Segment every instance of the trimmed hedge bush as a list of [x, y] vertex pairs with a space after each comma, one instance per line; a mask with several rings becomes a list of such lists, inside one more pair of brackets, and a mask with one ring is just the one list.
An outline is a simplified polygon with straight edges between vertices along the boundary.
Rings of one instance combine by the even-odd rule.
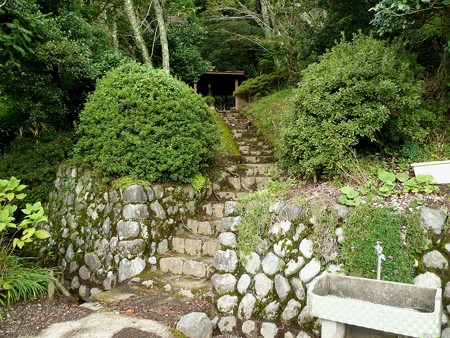
[[351, 42], [343, 41], [334, 47], [322, 57], [319, 63], [312, 64], [303, 71], [303, 77], [295, 94], [293, 108], [284, 115], [280, 146], [281, 164], [296, 174], [302, 174], [308, 177], [334, 172], [355, 146], [368, 142], [384, 145], [400, 144], [407, 140], [412, 141], [423, 141], [428, 134], [435, 118], [432, 113], [423, 108], [423, 84], [418, 75], [418, 67], [410, 55], [405, 52], [399, 44], [391, 45], [384, 41], [358, 35]]
[[162, 70], [150, 69], [146, 66], [132, 62], [123, 65], [107, 73], [105, 77], [98, 81], [95, 92], [90, 96], [81, 115], [77, 132], [80, 138], [75, 148], [76, 156], [82, 157], [84, 162], [91, 164], [94, 170], [106, 177], [131, 176], [156, 182], [172, 182], [188, 183], [190, 177], [205, 168], [214, 155], [219, 137], [209, 109], [204, 100], [185, 84], [175, 79]]

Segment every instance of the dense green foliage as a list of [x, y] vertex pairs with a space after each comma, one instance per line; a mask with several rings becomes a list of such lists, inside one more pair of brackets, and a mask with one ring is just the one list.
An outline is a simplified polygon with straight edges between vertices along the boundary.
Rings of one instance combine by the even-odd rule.
[[190, 88], [161, 70], [156, 70], [134, 63], [128, 63], [110, 72], [98, 82], [96, 90], [90, 97], [80, 117], [80, 123], [77, 132], [80, 138], [76, 146], [76, 154], [102, 175], [111, 177], [129, 175], [153, 181], [189, 182], [190, 177], [205, 168], [214, 155], [219, 136], [210, 111], [203, 99]]
[[343, 226], [345, 241], [342, 246], [339, 258], [344, 265], [345, 270], [351, 275], [375, 279], [377, 267], [377, 254], [374, 248], [377, 241], [381, 242], [386, 260], [382, 262], [381, 278], [385, 280], [410, 283], [414, 276], [414, 257], [425, 249], [427, 239], [420, 225], [420, 216], [416, 214], [401, 215], [389, 209], [366, 206], [361, 206], [352, 210], [348, 220]]
[[281, 117], [286, 111], [290, 109], [292, 98], [293, 88], [286, 88], [255, 100], [242, 108], [242, 112], [249, 118], [267, 140], [271, 142], [273, 146], [277, 147], [278, 145], [279, 136], [281, 129]]
[[275, 72], [268, 74], [264, 74], [254, 78], [249, 79], [245, 81], [235, 90], [234, 95], [242, 98], [247, 101], [251, 101], [255, 96], [265, 96], [274, 91], [281, 88], [286, 87], [288, 80], [288, 72]]
[[400, 144], [406, 141], [423, 141], [428, 134], [430, 129], [438, 123], [439, 119], [423, 107], [423, 84], [417, 74], [417, 67], [412, 58], [397, 44], [393, 45], [372, 38], [359, 35], [354, 37], [353, 41], [342, 41], [322, 57], [319, 63], [311, 64], [303, 73], [303, 78], [295, 94], [293, 109], [287, 112], [284, 119], [280, 147], [280, 157], [282, 165], [295, 173], [310, 176], [332, 173], [337, 167], [337, 163], [342, 162], [354, 147], [368, 141], [380, 145]]
[[55, 133], [49, 132], [37, 137], [18, 137], [5, 151], [3, 155], [0, 159], [0, 176], [5, 177], [18, 176], [22, 178], [22, 182], [28, 186], [29, 190], [24, 202], [29, 203], [36, 201], [46, 201], [52, 187], [58, 165], [70, 155], [73, 145], [73, 136], [69, 133]]

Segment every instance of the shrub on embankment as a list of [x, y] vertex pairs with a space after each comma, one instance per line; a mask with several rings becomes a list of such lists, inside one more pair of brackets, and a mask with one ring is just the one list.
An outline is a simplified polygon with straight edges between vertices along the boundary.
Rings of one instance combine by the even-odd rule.
[[153, 69], [134, 63], [128, 63], [111, 71], [97, 83], [96, 91], [90, 96], [80, 117], [80, 123], [77, 131], [79, 140], [75, 148], [76, 155], [104, 176], [111, 177], [128, 175], [156, 182], [170, 181], [183, 183], [188, 182], [190, 177], [205, 168], [213, 158], [218, 138], [218, 133], [209, 109], [202, 98], [196, 94], [194, 90], [161, 70]]

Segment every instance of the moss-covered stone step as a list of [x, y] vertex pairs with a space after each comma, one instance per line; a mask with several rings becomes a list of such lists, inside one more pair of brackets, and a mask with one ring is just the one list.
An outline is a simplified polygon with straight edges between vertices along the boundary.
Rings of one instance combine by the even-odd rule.
[[263, 189], [268, 185], [270, 178], [266, 176], [259, 176], [261, 177], [253, 176], [245, 176], [241, 177], [230, 177], [227, 179], [228, 183], [233, 189], [235, 191], [255, 191]]
[[245, 175], [250, 176], [258, 176], [269, 175], [267, 174], [274, 170], [279, 170], [276, 165], [275, 163], [262, 163], [256, 164], [248, 163], [244, 165], [246, 168]]
[[175, 256], [169, 257], [163, 257], [159, 259], [159, 270], [166, 273], [170, 273], [176, 275], [183, 275], [196, 277], [201, 278], [205, 278], [211, 276], [214, 271], [213, 263], [213, 259], [210, 257], [200, 257], [185, 256], [180, 254]]
[[274, 156], [243, 156], [244, 163], [247, 164], [266, 163], [274, 163], [275, 161], [275, 160]]
[[215, 192], [215, 195], [222, 201], [232, 200], [236, 200], [248, 194], [248, 192], [244, 191], [217, 191], [219, 192]]
[[205, 236], [193, 235], [184, 235], [182, 236], [178, 235], [172, 238], [172, 251], [179, 253], [184, 254], [195, 256], [199, 256], [200, 255], [213, 257], [217, 251], [221, 249], [221, 246], [218, 240], [215, 238]]
[[272, 156], [274, 155], [274, 151], [270, 149], [263, 149], [257, 150], [259, 149], [251, 149], [249, 146], [250, 149], [243, 150], [239, 149], [244, 156]]

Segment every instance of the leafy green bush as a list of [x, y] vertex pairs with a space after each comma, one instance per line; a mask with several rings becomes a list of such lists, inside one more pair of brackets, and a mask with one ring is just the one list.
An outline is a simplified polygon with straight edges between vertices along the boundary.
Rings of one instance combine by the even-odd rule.
[[377, 262], [377, 254], [374, 248], [377, 241], [381, 242], [386, 260], [382, 262], [381, 278], [385, 280], [410, 283], [413, 279], [414, 269], [414, 256], [421, 253], [426, 246], [427, 240], [426, 236], [420, 225], [420, 219], [418, 215], [412, 213], [405, 216], [388, 209], [364, 205], [352, 210], [347, 221], [343, 226], [345, 240], [341, 248], [340, 259], [344, 265], [345, 270], [351, 275], [372, 278], [376, 278]]
[[169, 181], [187, 183], [192, 175], [202, 170], [213, 157], [215, 152], [218, 133], [209, 109], [202, 98], [196, 94], [194, 90], [161, 70], [152, 69], [136, 63], [127, 63], [107, 73], [97, 84], [95, 92], [91, 94], [80, 117], [80, 122], [77, 131], [80, 138], [75, 148], [76, 156], [93, 166], [94, 170], [106, 177], [130, 175], [139, 178], [162, 182]]
[[281, 127], [281, 117], [286, 110], [290, 109], [293, 93], [293, 89], [290, 87], [269, 94], [266, 96], [256, 99], [252, 102], [244, 106], [241, 110], [253, 123], [258, 129], [264, 137], [265, 139], [269, 140], [272, 145], [276, 147], [278, 143]]
[[46, 270], [28, 265], [25, 260], [17, 257], [13, 253], [15, 248], [22, 249], [24, 245], [32, 242], [37, 239], [47, 239], [50, 235], [46, 230], [36, 229], [39, 224], [48, 221], [40, 202], [29, 204], [22, 210], [24, 217], [20, 222], [16, 222], [17, 212], [17, 202], [24, 199], [26, 195], [22, 191], [27, 187], [14, 177], [12, 177], [8, 180], [0, 180], [0, 306], [8, 308], [11, 304], [20, 300], [30, 300], [45, 292], [49, 283], [52, 279], [50, 273]]
[[284, 72], [275, 72], [268, 74], [264, 74], [254, 78], [245, 81], [235, 90], [234, 95], [242, 98], [247, 101], [251, 101], [256, 95], [264, 96], [276, 90], [284, 87], [287, 85], [288, 77], [288, 73]]
[[40, 137], [19, 137], [14, 140], [12, 144], [8, 147], [0, 160], [0, 177], [21, 177], [23, 183], [27, 185], [29, 192], [23, 202], [30, 203], [37, 200], [46, 201], [56, 176], [58, 165], [68, 157], [73, 147], [73, 135], [69, 133], [44, 132]]
[[423, 84], [417, 75], [419, 70], [414, 61], [399, 45], [391, 45], [386, 42], [358, 35], [350, 42], [344, 40], [323, 56], [319, 63], [312, 64], [303, 71], [303, 78], [295, 94], [293, 106], [284, 116], [280, 148], [281, 164], [295, 173], [310, 176], [333, 173], [337, 168], [337, 164], [347, 157], [355, 146], [361, 147], [368, 142], [379, 145], [388, 144], [400, 144], [406, 141], [423, 141], [438, 118], [423, 107]]

